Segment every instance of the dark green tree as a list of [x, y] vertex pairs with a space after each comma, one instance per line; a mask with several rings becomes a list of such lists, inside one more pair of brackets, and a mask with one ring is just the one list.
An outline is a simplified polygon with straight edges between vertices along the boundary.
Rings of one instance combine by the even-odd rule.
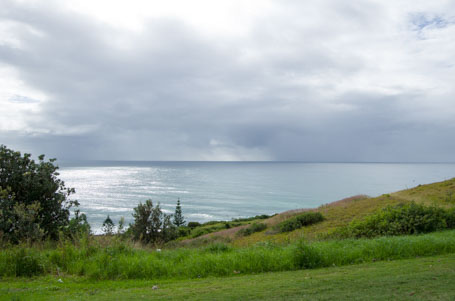
[[21, 216], [27, 219], [25, 223], [37, 225], [43, 232], [43, 237], [48, 237], [57, 240], [59, 231], [69, 224], [70, 208], [79, 204], [75, 201], [69, 200], [69, 196], [75, 192], [74, 188], [67, 188], [62, 180], [58, 178], [58, 166], [54, 165], [56, 159], [44, 160], [44, 155], [40, 155], [37, 163], [32, 159], [30, 154], [25, 154], [9, 149], [5, 146], [1, 144], [0, 149], [0, 187], [2, 195], [0, 199], [0, 232], [5, 236], [9, 236], [10, 241], [18, 240], [10, 235], [17, 230], [18, 221], [12, 222], [15, 218]]
[[103, 232], [107, 235], [112, 235], [114, 231], [115, 224], [114, 223], [110, 217], [109, 214], [106, 219], [104, 221], [102, 227]]
[[183, 226], [184, 226], [186, 222], [182, 213], [181, 205], [180, 204], [180, 200], [178, 199], [175, 211], [174, 217], [173, 224], [178, 227]]
[[156, 243], [165, 242], [176, 238], [176, 230], [170, 220], [170, 216], [163, 213], [160, 207], [159, 203], [154, 207], [151, 200], [146, 200], [145, 204], [140, 203], [134, 210], [133, 216], [134, 218], [134, 223], [130, 226], [134, 241], [135, 240], [140, 241], [143, 243]]

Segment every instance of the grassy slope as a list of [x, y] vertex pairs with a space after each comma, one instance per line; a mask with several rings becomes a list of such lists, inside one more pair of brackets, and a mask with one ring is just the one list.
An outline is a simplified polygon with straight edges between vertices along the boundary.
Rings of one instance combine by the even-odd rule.
[[[91, 282], [84, 278], [71, 277], [63, 278], [63, 283], [59, 283], [55, 277], [43, 277], [32, 279], [22, 279], [0, 280], [0, 300], [149, 300], [153, 299], [166, 300], [298, 300], [306, 299], [313, 300], [365, 300], [367, 295], [369, 300], [455, 300], [455, 254], [450, 255], [386, 262], [379, 262], [350, 266], [288, 272], [268, 273], [253, 275], [241, 275], [230, 277], [175, 281], [105, 281]], [[151, 289], [155, 285], [159, 286], [156, 290]]]
[[[223, 238], [230, 238], [234, 246], [244, 246], [253, 244], [262, 241], [271, 241], [279, 243], [285, 243], [303, 237], [308, 240], [315, 240], [323, 237], [340, 226], [345, 226], [355, 219], [360, 219], [386, 206], [413, 201], [428, 205], [435, 205], [445, 207], [450, 207], [455, 206], [455, 178], [446, 181], [423, 185], [389, 194], [385, 194], [378, 197], [371, 198], [366, 196], [359, 196], [348, 198], [312, 209], [306, 209], [309, 210], [320, 211], [327, 218], [324, 222], [288, 233], [283, 233], [271, 235], [265, 231], [257, 233], [247, 237], [239, 237], [235, 235], [238, 228], [231, 229], [209, 234], [201, 238], [219, 236]], [[295, 210], [283, 213], [266, 220], [257, 222], [264, 222], [270, 227], [304, 210]]]

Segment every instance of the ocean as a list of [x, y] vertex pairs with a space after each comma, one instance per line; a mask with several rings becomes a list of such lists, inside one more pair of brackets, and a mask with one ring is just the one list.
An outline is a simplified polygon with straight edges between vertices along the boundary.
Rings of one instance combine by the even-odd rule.
[[455, 177], [455, 164], [447, 163], [428, 164], [402, 163], [313, 163], [291, 162], [151, 162], [91, 161], [85, 162], [61, 163], [59, 172], [67, 187], [75, 187], [76, 193], [70, 198], [79, 200], [81, 212], [85, 213], [94, 233], [99, 233], [104, 219], [109, 215], [116, 224], [122, 215], [127, 222], [132, 222], [133, 208], [148, 199], [160, 204], [164, 212], [169, 214], [174, 212], [177, 199], [181, 201], [183, 213], [186, 221], [230, 220], [234, 218], [254, 216], [260, 214], [272, 214], [299, 208], [312, 208], [344, 198], [360, 194], [374, 196], [409, 188], [422, 184], [445, 180]]

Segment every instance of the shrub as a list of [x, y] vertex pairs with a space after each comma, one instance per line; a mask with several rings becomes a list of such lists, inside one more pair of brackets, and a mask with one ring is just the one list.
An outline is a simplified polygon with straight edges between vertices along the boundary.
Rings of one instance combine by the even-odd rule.
[[300, 228], [306, 226], [314, 224], [323, 221], [324, 219], [323, 215], [319, 212], [306, 212], [298, 215], [288, 219], [278, 224], [278, 225], [274, 228], [280, 232], [289, 232]]
[[304, 243], [303, 241], [299, 241], [296, 245], [292, 255], [292, 259], [294, 266], [300, 269], [303, 268], [310, 269], [324, 266], [323, 258], [320, 253], [313, 247], [309, 245]]
[[205, 228], [198, 228], [194, 229], [191, 233], [191, 237], [194, 238], [210, 233], [211, 233], [209, 229]]
[[[34, 224], [42, 230], [44, 236], [57, 239], [60, 230], [69, 223], [70, 208], [74, 205], [78, 205], [77, 201], [70, 201], [68, 197], [76, 191], [72, 188], [66, 188], [64, 182], [58, 179], [58, 167], [54, 165], [55, 159], [44, 161], [44, 155], [40, 155], [37, 163], [31, 159], [31, 155], [26, 153], [23, 155], [19, 152], [14, 151], [1, 144], [0, 150], [0, 231], [6, 239], [12, 242], [16, 242], [20, 239], [13, 233], [18, 233], [15, 229], [15, 224], [9, 221], [10, 217], [15, 215], [19, 218], [21, 217], [14, 213], [16, 205], [22, 206], [23, 211], [29, 211], [30, 212], [24, 215], [25, 221], [19, 221], [19, 223], [30, 223]], [[31, 211], [37, 210], [36, 214], [31, 212], [33, 218], [31, 219], [30, 211]]]
[[76, 215], [72, 218], [71, 218], [67, 226], [64, 227], [63, 232], [67, 237], [73, 240], [76, 240], [80, 238], [88, 235], [91, 233], [91, 229], [85, 214], [81, 214], [79, 210], [76, 210], [74, 214]]
[[187, 227], [183, 226], [181, 226], [177, 228], [178, 233], [178, 237], [183, 237], [187, 236], [191, 233], [191, 229]]
[[372, 237], [390, 235], [396, 235], [415, 234], [431, 232], [455, 227], [455, 210], [447, 210], [432, 206], [430, 207], [413, 203], [395, 206], [389, 206], [377, 213], [367, 217], [360, 221], [353, 221], [344, 232], [347, 235], [353, 237]]
[[267, 227], [267, 225], [263, 223], [254, 223], [250, 225], [249, 226], [238, 231], [238, 235], [244, 236], [248, 236], [256, 232], [259, 232], [265, 230]]
[[15, 252], [14, 256], [15, 276], [17, 277], [24, 276], [28, 276], [28, 277], [41, 274], [45, 271], [42, 263], [43, 259], [37, 251], [21, 248]]
[[188, 222], [188, 225], [187, 226], [192, 229], [198, 227], [202, 225], [198, 222]]
[[130, 227], [133, 235], [133, 239], [145, 243], [153, 243], [166, 242], [176, 238], [177, 236], [176, 228], [171, 221], [171, 216], [167, 215], [162, 212], [159, 204], [153, 206], [152, 200], [146, 200], [145, 204], [140, 203], [134, 210], [133, 216], [135, 220], [133, 225]]
[[104, 221], [102, 227], [103, 232], [107, 235], [112, 235], [114, 232], [115, 225], [113, 221], [112, 220], [109, 215], [108, 215], [106, 219]]
[[267, 215], [263, 214], [265, 215], [257, 215], [253, 217], [242, 218], [232, 219], [233, 222], [245, 222], [254, 220], [259, 219], [266, 219], [271, 217], [275, 215]]

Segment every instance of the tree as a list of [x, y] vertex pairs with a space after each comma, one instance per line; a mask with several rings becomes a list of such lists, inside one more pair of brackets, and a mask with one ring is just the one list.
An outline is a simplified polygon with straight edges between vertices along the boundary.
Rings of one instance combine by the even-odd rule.
[[183, 216], [181, 207], [180, 202], [180, 200], [178, 199], [175, 211], [173, 224], [178, 227], [185, 225], [186, 221], [184, 220], [184, 216]]
[[43, 237], [48, 237], [57, 240], [59, 231], [69, 223], [70, 208], [79, 204], [75, 201], [69, 200], [69, 196], [75, 192], [74, 188], [67, 188], [62, 180], [58, 178], [58, 166], [54, 165], [55, 159], [44, 160], [45, 155], [40, 155], [37, 163], [31, 158], [31, 154], [25, 154], [9, 149], [5, 146], [1, 144], [0, 149], [0, 188], [2, 191], [0, 201], [0, 231], [4, 236], [8, 236], [11, 241], [17, 240], [12, 233], [17, 233], [17, 227], [18, 221], [13, 221], [15, 217], [22, 217], [26, 219], [26, 223], [34, 225], [43, 231]]
[[119, 234], [123, 234], [125, 230], [124, 228], [125, 226], [125, 218], [122, 216], [119, 221], [118, 224], [117, 233]]
[[163, 213], [160, 207], [159, 203], [154, 207], [151, 200], [146, 200], [145, 204], [140, 203], [134, 210], [133, 216], [134, 218], [134, 224], [130, 227], [133, 235], [133, 239], [146, 243], [154, 243], [165, 242], [176, 238], [176, 230], [170, 220], [170, 216]]
[[102, 229], [104, 233], [108, 235], [112, 235], [113, 234], [115, 225], [111, 218], [110, 219], [109, 214], [103, 223], [102, 228]]
[[67, 226], [65, 226], [64, 230], [64, 234], [68, 237], [74, 240], [76, 240], [91, 233], [91, 228], [87, 220], [87, 218], [85, 214], [81, 214], [79, 210], [75, 210], [74, 215], [76, 215], [72, 218], [71, 218]]

